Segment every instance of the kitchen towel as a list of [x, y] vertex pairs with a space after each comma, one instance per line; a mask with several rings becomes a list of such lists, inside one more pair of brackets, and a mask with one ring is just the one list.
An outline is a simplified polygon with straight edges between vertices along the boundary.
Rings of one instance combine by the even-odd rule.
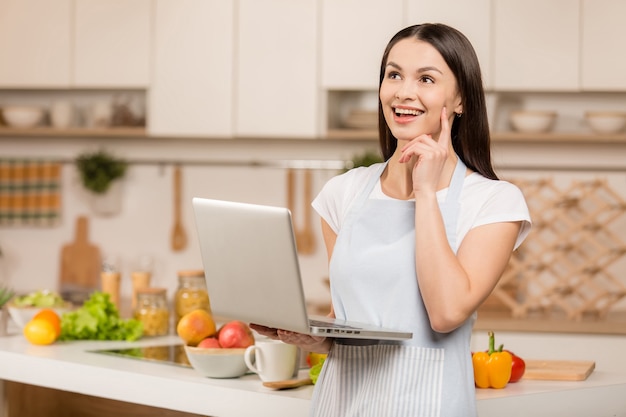
[[59, 225], [61, 218], [61, 163], [56, 161], [40, 159], [0, 158], [0, 227], [7, 226], [28, 226], [49, 227]]

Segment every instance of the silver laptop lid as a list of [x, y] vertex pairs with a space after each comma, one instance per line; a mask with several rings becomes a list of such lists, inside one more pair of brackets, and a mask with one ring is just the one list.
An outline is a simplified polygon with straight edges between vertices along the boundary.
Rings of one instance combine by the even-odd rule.
[[207, 288], [213, 314], [226, 318], [304, 333], [310, 332], [290, 214], [286, 208], [264, 206], [199, 198], [193, 198], [193, 205], [202, 260], [206, 275]]

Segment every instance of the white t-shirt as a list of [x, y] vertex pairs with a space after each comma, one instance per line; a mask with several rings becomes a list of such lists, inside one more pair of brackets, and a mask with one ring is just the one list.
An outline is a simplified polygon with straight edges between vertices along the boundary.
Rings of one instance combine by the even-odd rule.
[[[457, 242], [461, 242], [470, 229], [478, 226], [500, 222], [521, 221], [522, 225], [515, 245], [516, 249], [523, 241], [530, 231], [531, 221], [529, 211], [522, 192], [517, 186], [505, 181], [488, 179], [475, 172], [466, 177], [460, 197], [460, 208], [457, 233]], [[369, 181], [379, 171], [380, 163], [367, 167], [359, 167], [332, 178], [328, 181], [313, 202], [312, 206], [329, 225], [334, 232], [338, 234], [341, 229], [341, 225], [353, 202]], [[383, 193], [379, 180], [376, 184], [369, 198], [382, 199], [393, 199]], [[437, 198], [440, 204], [445, 201], [448, 189], [446, 188], [437, 192]]]

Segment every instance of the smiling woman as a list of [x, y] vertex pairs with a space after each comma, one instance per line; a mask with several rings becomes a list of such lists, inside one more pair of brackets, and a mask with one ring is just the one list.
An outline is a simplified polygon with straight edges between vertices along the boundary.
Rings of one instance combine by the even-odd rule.
[[361, 345], [269, 329], [266, 334], [297, 345], [308, 351], [328, 353], [315, 387], [312, 415], [439, 416], [476, 416], [474, 381], [469, 342], [476, 309], [495, 287], [513, 251], [526, 237], [531, 222], [521, 190], [507, 182], [498, 181], [491, 165], [486, 107], [479, 65], [471, 44], [460, 32], [444, 24], [425, 24], [404, 28], [391, 39], [384, 53], [381, 65], [379, 96], [379, 136], [384, 162], [357, 168], [329, 180], [312, 204], [322, 218], [322, 231], [329, 258], [329, 277], [332, 297], [331, 316], [413, 332], [413, 339], [401, 342], [371, 340]]

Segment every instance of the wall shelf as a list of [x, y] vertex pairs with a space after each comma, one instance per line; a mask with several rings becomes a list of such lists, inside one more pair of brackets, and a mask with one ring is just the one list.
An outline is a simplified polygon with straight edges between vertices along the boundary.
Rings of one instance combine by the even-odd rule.
[[147, 133], [145, 127], [122, 127], [100, 128], [74, 128], [62, 129], [50, 127], [15, 128], [0, 126], [0, 137], [48, 137], [52, 138], [71, 137], [96, 137], [100, 138], [109, 137], [119, 137], [142, 138], [147, 137]]
[[[145, 127], [80, 128], [61, 129], [50, 127], [15, 128], [0, 126], [0, 137], [29, 137], [72, 138], [85, 137], [104, 138], [108, 137], [143, 138], [150, 137]], [[492, 141], [498, 143], [570, 143], [590, 144], [599, 143], [605, 143], [626, 144], [626, 133], [613, 134], [573, 133], [563, 132], [540, 133], [500, 132], [492, 132]], [[327, 140], [351, 140], [378, 141], [378, 130], [360, 129], [329, 129], [322, 139]]]

